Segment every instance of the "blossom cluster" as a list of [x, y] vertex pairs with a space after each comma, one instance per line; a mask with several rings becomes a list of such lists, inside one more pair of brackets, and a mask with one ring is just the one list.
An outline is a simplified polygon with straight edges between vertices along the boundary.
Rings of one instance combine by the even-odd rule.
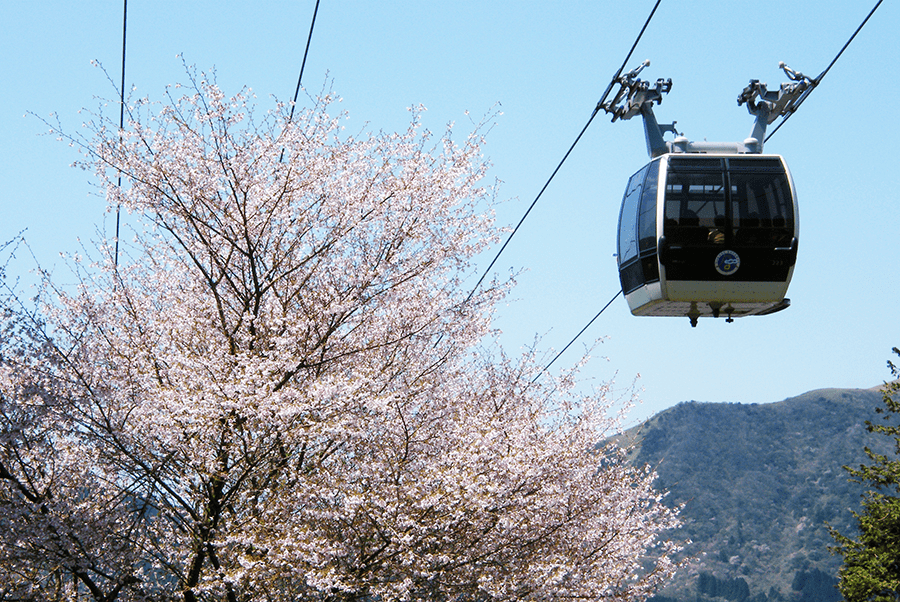
[[228, 97], [215, 84], [197, 78], [184, 96], [161, 106], [137, 102], [123, 132], [99, 118], [92, 124], [85, 160], [106, 192], [111, 206], [130, 211], [133, 239], [101, 243], [95, 264], [75, 267], [79, 284], [62, 288], [47, 280], [36, 311], [4, 296], [0, 331], [0, 598], [155, 600], [448, 600], [645, 599], [672, 571], [677, 545], [665, 540], [665, 531], [677, 524], [677, 511], [663, 504], [651, 470], [631, 466], [615, 443], [598, 444], [618, 426], [607, 389], [579, 398], [570, 372], [531, 383], [538, 367], [530, 354], [516, 360], [486, 350], [492, 309], [510, 284], [494, 282], [466, 299], [473, 258], [496, 239], [480, 129], [456, 144], [452, 127], [438, 139], [421, 127], [418, 110], [405, 133], [347, 135], [329, 111], [336, 99], [327, 94], [290, 119], [290, 106], [280, 104], [257, 123], [246, 93]]

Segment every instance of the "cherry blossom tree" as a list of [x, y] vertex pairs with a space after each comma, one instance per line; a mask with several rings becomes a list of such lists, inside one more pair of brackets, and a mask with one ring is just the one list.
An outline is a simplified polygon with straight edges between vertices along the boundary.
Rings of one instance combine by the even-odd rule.
[[621, 420], [605, 386], [586, 398], [575, 392], [576, 369], [531, 382], [540, 369], [533, 354], [511, 359], [491, 345], [490, 312], [510, 284], [494, 281], [466, 301], [474, 256], [496, 240], [481, 150], [483, 125], [457, 142], [452, 126], [438, 139], [422, 129], [417, 110], [406, 132], [347, 135], [330, 112], [337, 99], [325, 93], [292, 118], [284, 104], [261, 116], [245, 92], [228, 98], [214, 83], [193, 75], [190, 87], [173, 89], [167, 103], [133, 102], [125, 131], [97, 114], [86, 138], [73, 137], [110, 202], [130, 213], [131, 241], [102, 240], [93, 260], [71, 258], [75, 282], [59, 286], [46, 277], [34, 308], [6, 285], [0, 326], [0, 600], [459, 600], [644, 599], [673, 572], [677, 545], [664, 537], [678, 513], [662, 503], [651, 469], [630, 467], [621, 448], [606, 442]]

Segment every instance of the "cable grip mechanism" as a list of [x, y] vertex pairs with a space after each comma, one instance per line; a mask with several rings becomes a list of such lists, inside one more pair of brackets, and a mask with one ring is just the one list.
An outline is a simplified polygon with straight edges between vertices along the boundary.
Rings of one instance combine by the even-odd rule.
[[662, 94], [667, 94], [672, 88], [672, 79], [658, 79], [654, 84], [637, 78], [641, 71], [650, 64], [650, 60], [644, 60], [639, 66], [624, 74], [617, 77], [614, 81], [619, 87], [613, 99], [600, 105], [606, 112], [612, 114], [612, 121], [614, 122], [619, 119], [626, 120], [640, 114], [644, 104], [662, 103]]
[[750, 113], [758, 118], [764, 117], [768, 125], [772, 123], [778, 118], [789, 115], [794, 112], [818, 82], [800, 72], [793, 70], [782, 61], [779, 66], [791, 81], [781, 84], [778, 90], [768, 90], [767, 85], [755, 79], [751, 79], [749, 85], [742, 91], [737, 100], [738, 105], [746, 104]]

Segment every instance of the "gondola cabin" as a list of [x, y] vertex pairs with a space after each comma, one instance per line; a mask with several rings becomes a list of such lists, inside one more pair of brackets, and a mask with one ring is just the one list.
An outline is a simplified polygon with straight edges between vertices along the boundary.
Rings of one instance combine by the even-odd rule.
[[742, 154], [666, 153], [657, 157], [630, 178], [620, 210], [618, 234], [618, 266], [622, 289], [632, 314], [640, 316], [688, 316], [694, 326], [700, 316], [732, 318], [773, 313], [790, 306], [786, 295], [797, 255], [799, 231], [796, 195], [789, 170], [780, 155]]

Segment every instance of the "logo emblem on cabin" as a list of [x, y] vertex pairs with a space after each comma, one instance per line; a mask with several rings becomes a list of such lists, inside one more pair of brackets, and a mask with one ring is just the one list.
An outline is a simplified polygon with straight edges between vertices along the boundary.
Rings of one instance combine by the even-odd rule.
[[736, 252], [729, 250], [725, 250], [718, 254], [715, 259], [715, 268], [718, 273], [728, 276], [733, 274], [740, 268], [740, 258]]

